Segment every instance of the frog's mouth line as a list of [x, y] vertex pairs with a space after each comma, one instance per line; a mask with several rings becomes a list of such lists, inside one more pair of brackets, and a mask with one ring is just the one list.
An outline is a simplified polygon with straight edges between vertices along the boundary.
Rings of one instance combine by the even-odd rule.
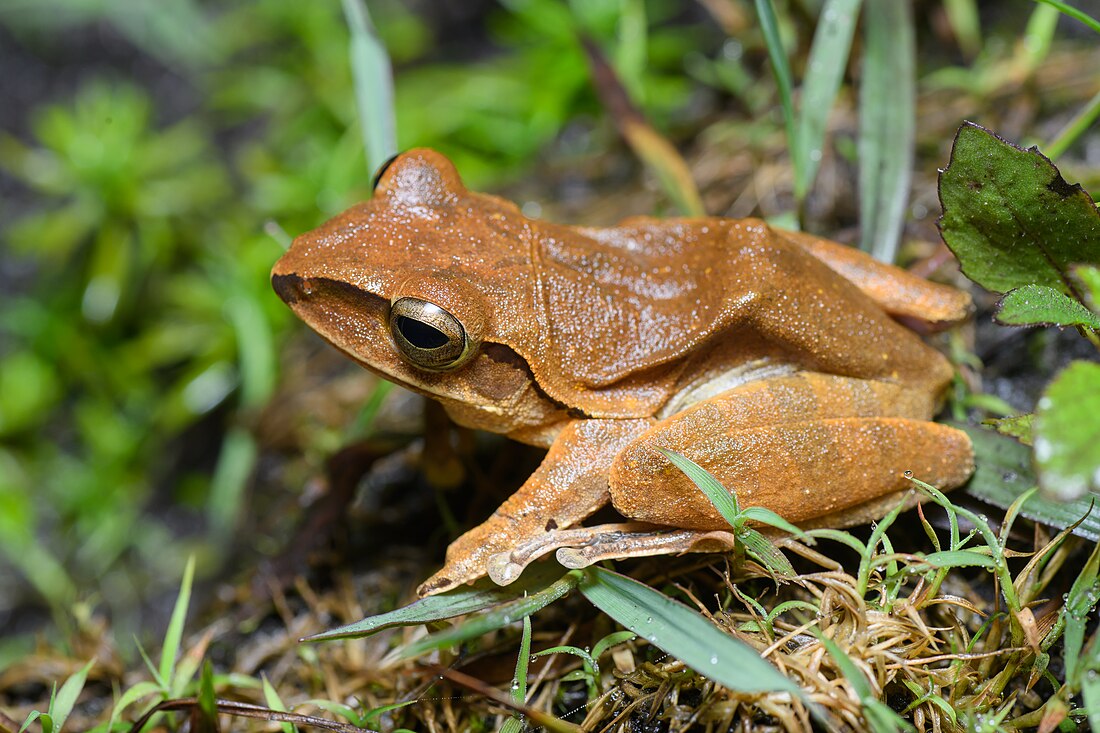
[[[293, 274], [272, 274], [273, 289], [309, 327], [327, 342], [364, 368], [380, 377], [426, 397], [446, 402], [455, 402], [467, 408], [475, 407], [487, 413], [502, 414], [507, 405], [485, 404], [472, 404], [447, 386], [454, 380], [447, 373], [422, 370], [408, 363], [402, 358], [390, 332], [388, 321], [390, 304], [387, 299], [343, 282], [321, 277], [311, 278]], [[524, 373], [532, 386], [542, 394], [526, 361], [508, 346], [491, 342], [484, 342], [479, 346], [484, 355], [495, 362], [506, 364]], [[554, 402], [543, 394], [544, 399]]]

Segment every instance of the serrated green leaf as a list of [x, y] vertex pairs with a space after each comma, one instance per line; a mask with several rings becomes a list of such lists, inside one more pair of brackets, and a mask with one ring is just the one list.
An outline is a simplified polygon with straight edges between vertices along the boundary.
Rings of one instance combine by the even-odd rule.
[[971, 123], [965, 123], [957, 132], [950, 163], [940, 176], [940, 198], [944, 212], [939, 225], [945, 241], [959, 259], [964, 274], [987, 289], [1001, 293], [1030, 284], [1044, 285], [1080, 301], [1080, 296], [1069, 276], [1071, 266], [1078, 263], [1100, 263], [1100, 215], [1088, 194], [1078, 185], [1068, 185], [1054, 165], [1035, 148], [1024, 150]]
[[1087, 492], [1100, 493], [1100, 364], [1077, 360], [1064, 370], [1048, 387], [1038, 403], [1034, 428], [1034, 454], [1039, 473], [1039, 483], [1044, 492], [1061, 500], [1071, 500], [1081, 497]]
[[404, 659], [411, 659], [433, 650], [455, 645], [494, 630], [501, 628], [532, 614], [564, 596], [580, 582], [581, 576], [579, 572], [574, 570], [567, 573], [557, 581], [542, 589], [496, 607], [488, 611], [468, 617], [462, 623], [419, 640], [401, 649], [398, 657]]
[[994, 317], [997, 322], [1006, 325], [1038, 325], [1083, 326], [1094, 329], [1100, 329], [1100, 317], [1096, 316], [1079, 301], [1072, 298], [1053, 288], [1042, 285], [1028, 285], [1012, 290], [1005, 294], [997, 305]]
[[1032, 445], [1033, 425], [1034, 414], [1029, 413], [1021, 415], [983, 421], [983, 425], [988, 425], [1002, 435], [1011, 436], [1025, 445]]
[[771, 664], [760, 657], [756, 650], [722, 631], [704, 617], [682, 604], [641, 583], [599, 567], [585, 568], [579, 591], [593, 604], [624, 626], [680, 660], [702, 675], [736, 691], [749, 692], [785, 691], [801, 697], [801, 691]]
[[[979, 427], [957, 424], [953, 425], [968, 434], [974, 446], [976, 470], [966, 488], [967, 493], [1004, 509], [1008, 508], [1021, 494], [1035, 486], [1037, 481], [1031, 462], [1031, 450], [1016, 440]], [[1093, 508], [1093, 497], [1090, 495], [1072, 502], [1062, 502], [1035, 495], [1019, 509], [1022, 516], [1060, 529], [1068, 527], [1085, 518], [1074, 530], [1074, 534], [1096, 541], [1100, 538], [1100, 507]]]
[[492, 606], [501, 605], [543, 589], [562, 578], [564, 572], [560, 566], [549, 562], [535, 564], [526, 569], [517, 581], [507, 586], [500, 586], [485, 578], [470, 586], [464, 586], [445, 593], [421, 599], [399, 609], [367, 618], [357, 622], [307, 637], [302, 641], [319, 641], [343, 638], [360, 638], [391, 627], [416, 625], [439, 621], [476, 612]]

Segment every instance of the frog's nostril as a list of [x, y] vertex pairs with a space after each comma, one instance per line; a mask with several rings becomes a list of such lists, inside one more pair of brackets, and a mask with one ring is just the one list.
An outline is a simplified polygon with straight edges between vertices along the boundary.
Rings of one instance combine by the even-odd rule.
[[276, 274], [272, 276], [272, 285], [276, 293], [288, 304], [293, 304], [309, 294], [309, 291], [305, 284], [304, 279], [295, 274]]

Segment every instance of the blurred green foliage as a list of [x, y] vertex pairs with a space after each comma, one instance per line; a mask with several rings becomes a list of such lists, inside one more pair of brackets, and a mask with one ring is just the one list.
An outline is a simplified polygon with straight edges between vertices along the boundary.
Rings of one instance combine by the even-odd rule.
[[[71, 95], [47, 99], [27, 112], [27, 134], [0, 133], [0, 168], [32, 206], [4, 202], [1, 271], [19, 272], [0, 304], [0, 567], [12, 565], [64, 624], [70, 604], [85, 597], [111, 608], [117, 629], [136, 623], [140, 599], [172, 590], [188, 551], [197, 551], [207, 573], [217, 568], [235, 529], [248, 519], [244, 496], [260, 450], [250, 428], [273, 394], [278, 380], [277, 350], [290, 322], [289, 311], [269, 292], [268, 271], [288, 233], [302, 231], [370, 193], [348, 62], [348, 31], [339, 4], [266, 0], [223, 3], [55, 0], [0, 5], [0, 26], [48, 59], [61, 51], [61, 33], [94, 34], [99, 23], [132, 44], [135, 66], [165, 64], [191, 91], [186, 116], [165, 120], [179, 102], [141, 85], [122, 71], [82, 76]], [[369, 3], [373, 19], [401, 73], [395, 102], [400, 147], [434, 146], [451, 155], [474, 186], [518, 172], [570, 120], [599, 112], [579, 37], [595, 37], [619, 63], [626, 84], [651, 116], [665, 121], [687, 102], [694, 84], [681, 73], [682, 58], [716, 30], [662, 23], [678, 11], [676, 2], [511, 0], [490, 14], [490, 35], [467, 64], [435, 63], [438, 47], [452, 41], [394, 1]], [[0, 615], [25, 602], [25, 594], [9, 594]]]

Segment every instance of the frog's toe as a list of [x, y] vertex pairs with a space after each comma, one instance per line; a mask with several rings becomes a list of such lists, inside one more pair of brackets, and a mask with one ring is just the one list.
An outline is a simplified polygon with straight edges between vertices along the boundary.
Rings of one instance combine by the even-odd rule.
[[457, 586], [459, 584], [443, 574], [445, 571], [440, 571], [421, 584], [417, 589], [417, 595], [422, 598], [433, 595], [445, 592]]
[[504, 586], [512, 583], [520, 576], [526, 565], [513, 562], [512, 553], [508, 552], [504, 552], [491, 556], [487, 565], [488, 574], [491, 580], [498, 585]]

